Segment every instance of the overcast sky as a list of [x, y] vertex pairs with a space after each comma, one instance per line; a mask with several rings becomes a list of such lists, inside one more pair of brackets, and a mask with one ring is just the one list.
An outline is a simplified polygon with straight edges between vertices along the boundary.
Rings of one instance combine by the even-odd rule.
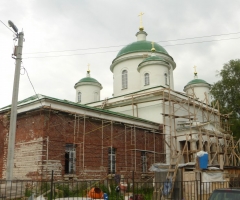
[[[88, 62], [90, 64], [91, 76], [96, 79], [102, 84], [101, 99], [112, 96], [113, 91], [112, 80], [112, 73], [109, 69], [112, 61], [123, 46], [136, 41], [135, 35], [138, 30], [139, 24], [138, 14], [144, 11], [143, 22], [144, 29], [148, 33], [147, 40], [157, 42], [164, 47], [173, 58], [177, 65], [174, 74], [175, 90], [182, 91], [184, 86], [193, 78], [193, 66], [197, 65], [198, 77], [205, 80], [211, 84], [217, 81], [216, 71], [221, 70], [222, 66], [230, 60], [240, 58], [240, 1], [212, 0], [164, 0], [50, 0], [11, 0], [0, 2], [0, 20], [7, 24], [8, 20], [12, 20], [21, 32], [23, 28], [25, 40], [23, 50], [23, 66], [27, 71], [37, 93], [61, 99], [75, 101], [75, 93], [74, 84], [86, 75]], [[13, 34], [0, 21], [0, 107], [11, 104], [11, 100], [15, 65], [15, 60], [10, 57], [13, 51]], [[20, 78], [19, 101], [35, 94], [26, 74], [22, 69]], [[228, 34], [230, 35], [215, 36], [203, 38], [163, 42], [169, 40], [215, 35]], [[220, 41], [208, 42], [180, 45], [174, 45], [212, 40], [222, 40]], [[108, 48], [99, 47], [119, 46]], [[53, 52], [51, 53], [38, 53], [40, 52]]]

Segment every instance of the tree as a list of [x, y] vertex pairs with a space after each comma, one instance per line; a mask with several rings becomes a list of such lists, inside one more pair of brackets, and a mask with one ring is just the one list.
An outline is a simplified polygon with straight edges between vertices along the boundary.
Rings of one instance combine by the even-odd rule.
[[232, 113], [230, 116], [230, 123], [232, 124], [231, 129], [233, 133], [236, 137], [240, 137], [240, 59], [235, 59], [237, 60], [230, 60], [228, 63], [224, 64], [223, 68], [217, 75], [221, 77], [221, 80], [213, 84], [211, 92], [212, 96], [213, 94], [214, 99], [219, 101], [220, 107], [222, 113]]

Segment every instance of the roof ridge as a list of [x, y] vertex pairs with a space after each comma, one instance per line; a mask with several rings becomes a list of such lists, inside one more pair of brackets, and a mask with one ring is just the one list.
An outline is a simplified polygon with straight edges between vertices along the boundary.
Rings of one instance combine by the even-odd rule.
[[[59, 102], [63, 103], [80, 107], [87, 109], [94, 110], [100, 112], [111, 114], [121, 117], [124, 117], [140, 121], [154, 124], [158, 124], [158, 123], [148, 120], [132, 116], [117, 112], [106, 110], [99, 108], [97, 108], [81, 104], [80, 104], [67, 100], [64, 99], [64, 100], [48, 96], [44, 95], [41, 95], [43, 98], [40, 99], [48, 99]], [[18, 101], [18, 106], [23, 105], [25, 105], [32, 102], [31, 100], [35, 100], [36, 101], [38, 100], [37, 95], [39, 95], [39, 94], [28, 97], [29, 98], [23, 99], [25, 100]], [[0, 107], [0, 112], [4, 110], [11, 109], [11, 105], [8, 105], [8, 106], [1, 108]]]

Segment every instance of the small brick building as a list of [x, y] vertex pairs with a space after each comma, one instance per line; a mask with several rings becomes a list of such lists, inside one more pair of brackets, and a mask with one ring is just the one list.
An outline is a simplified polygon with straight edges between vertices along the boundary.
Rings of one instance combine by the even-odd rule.
[[[102, 179], [117, 173], [122, 175], [126, 178], [131, 177], [132, 171], [135, 171], [137, 177], [147, 177], [150, 165], [156, 162], [164, 162], [164, 139], [158, 124], [150, 121], [118, 113], [86, 106], [64, 100], [57, 99], [41, 95], [33, 96], [20, 102], [18, 106], [17, 127], [15, 145], [15, 153], [13, 177], [19, 179], [49, 179], [53, 170], [55, 179], [66, 179], [70, 178], [83, 179]], [[6, 178], [6, 170], [8, 139], [10, 112], [10, 107], [5, 107], [0, 110], [0, 179]]]

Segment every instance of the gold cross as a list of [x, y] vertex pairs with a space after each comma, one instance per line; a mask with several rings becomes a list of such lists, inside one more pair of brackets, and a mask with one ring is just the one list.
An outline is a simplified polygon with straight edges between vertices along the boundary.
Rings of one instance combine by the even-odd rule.
[[192, 67], [194, 68], [194, 73], [197, 73], [196, 68], [196, 66]]
[[154, 42], [151, 42], [152, 46], [153, 49], [154, 47]]
[[144, 30], [144, 28], [142, 24], [142, 17], [144, 13], [142, 12], [141, 11], [139, 15], [138, 15], [140, 18], [140, 25], [139, 30]]
[[154, 44], [154, 42], [152, 42], [151, 41], [152, 47], [151, 51], [155, 51]]
[[87, 72], [89, 73], [90, 71], [89, 66], [90, 68], [90, 64], [86, 65], [88, 66], [88, 68]]

